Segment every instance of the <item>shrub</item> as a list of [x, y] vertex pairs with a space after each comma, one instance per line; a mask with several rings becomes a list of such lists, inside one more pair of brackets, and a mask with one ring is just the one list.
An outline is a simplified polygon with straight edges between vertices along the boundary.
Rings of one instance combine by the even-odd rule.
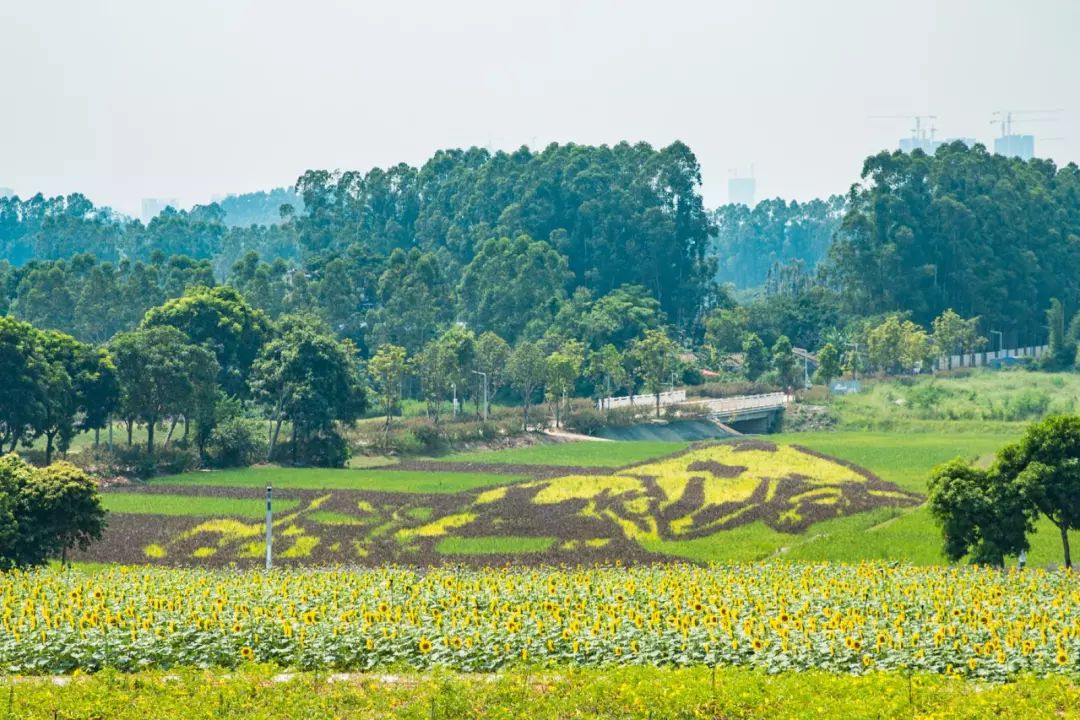
[[294, 462], [299, 465], [306, 465], [320, 467], [345, 467], [351, 453], [347, 441], [336, 430], [324, 429], [304, 438], [292, 438], [276, 447], [273, 459], [280, 462]]
[[239, 417], [233, 417], [221, 421], [211, 432], [208, 444], [208, 450], [212, 464], [219, 467], [234, 467], [247, 466], [266, 455], [266, 442], [252, 421]]

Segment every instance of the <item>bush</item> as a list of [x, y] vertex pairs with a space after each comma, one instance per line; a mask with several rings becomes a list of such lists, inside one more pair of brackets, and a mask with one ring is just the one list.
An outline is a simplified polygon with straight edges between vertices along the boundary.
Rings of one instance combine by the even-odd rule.
[[156, 475], [167, 474], [177, 474], [199, 469], [200, 463], [197, 453], [191, 449], [181, 445], [173, 445], [155, 448], [155, 452], [151, 457], [143, 445], [131, 445], [114, 444], [111, 450], [105, 444], [95, 448], [89, 448], [69, 458], [72, 462], [94, 474], [112, 477], [120, 476], [138, 479], [148, 479]]
[[286, 442], [280, 444], [275, 448], [273, 460], [280, 462], [319, 467], [345, 467], [351, 454], [348, 444], [339, 433], [331, 429], [323, 429], [303, 438], [291, 438]]
[[233, 417], [221, 421], [211, 432], [207, 448], [211, 463], [218, 467], [240, 467], [249, 465], [265, 457], [267, 444], [256, 426], [255, 422], [239, 417]]
[[1005, 419], [1016, 421], [1043, 417], [1049, 407], [1051, 400], [1049, 394], [1042, 390], [1028, 388], [1022, 391], [1007, 401], [1004, 408]]

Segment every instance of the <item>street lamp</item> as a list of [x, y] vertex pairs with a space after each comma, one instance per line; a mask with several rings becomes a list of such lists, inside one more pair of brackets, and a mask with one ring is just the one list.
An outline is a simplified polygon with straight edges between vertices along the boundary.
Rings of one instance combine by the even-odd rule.
[[268, 484], [266, 490], [266, 548], [265, 567], [268, 572], [272, 567], [272, 486]]
[[483, 419], [486, 423], [488, 419], [488, 373], [479, 371], [472, 370], [472, 373], [481, 376], [483, 381], [483, 394], [484, 396]]
[[992, 335], [997, 335], [999, 340], [999, 345], [997, 354], [997, 358], [1001, 358], [1001, 352], [1003, 348], [1003, 334], [1001, 331], [997, 331], [991, 330], [990, 333]]

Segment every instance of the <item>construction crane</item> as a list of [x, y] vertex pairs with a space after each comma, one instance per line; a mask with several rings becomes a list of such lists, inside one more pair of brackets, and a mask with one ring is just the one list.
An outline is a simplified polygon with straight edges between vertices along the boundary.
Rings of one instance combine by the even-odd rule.
[[[1033, 110], [1016, 111], [1008, 110], [996, 111], [992, 113], [993, 118], [989, 123], [1000, 126], [1001, 137], [1009, 136], [1013, 134], [1013, 116], [1030, 115], [1053, 115], [1063, 112], [1063, 108], [1048, 110]], [[1037, 122], [1047, 122], [1053, 119], [1044, 117], [1042, 118], [1029, 118], [1023, 121], [1024, 123]]]
[[[911, 130], [913, 138], [924, 140], [928, 139], [933, 140], [936, 133], [936, 129], [932, 123], [938, 118], [936, 115], [899, 114], [897, 115], [888, 115], [870, 116], [869, 119], [879, 120], [880, 119], [895, 119], [914, 120], [914, 126]], [[928, 130], [923, 125], [924, 121], [930, 121]]]

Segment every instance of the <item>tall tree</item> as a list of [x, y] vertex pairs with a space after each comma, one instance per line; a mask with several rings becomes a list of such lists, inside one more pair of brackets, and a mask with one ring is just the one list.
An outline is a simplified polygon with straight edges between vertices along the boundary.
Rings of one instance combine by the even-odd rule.
[[552, 320], [568, 279], [567, 260], [547, 243], [520, 235], [513, 239], [506, 237], [489, 240], [481, 244], [475, 257], [464, 269], [460, 286], [461, 301], [466, 320], [479, 331], [491, 331], [513, 342], [533, 322], [546, 327]]
[[534, 394], [538, 388], [543, 386], [547, 368], [547, 360], [541, 348], [537, 343], [526, 341], [520, 341], [512, 350], [507, 362], [507, 376], [512, 387], [521, 394], [523, 407], [523, 419], [522, 430], [528, 430], [529, 412]]
[[400, 346], [387, 344], [379, 347], [374, 355], [368, 363], [368, 372], [373, 382], [385, 418], [384, 429], [384, 447], [388, 439], [393, 411], [400, 401], [401, 393], [401, 385], [407, 365], [407, 355], [405, 349]]
[[1028, 549], [1027, 533], [1033, 531], [1033, 515], [1029, 505], [1017, 486], [995, 469], [984, 470], [957, 459], [934, 468], [929, 481], [929, 506], [932, 514], [942, 527], [945, 542], [944, 549], [947, 558], [955, 562], [968, 555], [973, 562], [1003, 566], [1005, 556], [1014, 556]]
[[190, 342], [206, 347], [214, 354], [219, 372], [219, 384], [229, 394], [242, 397], [246, 395], [248, 375], [252, 364], [269, 334], [269, 322], [262, 312], [250, 306], [235, 288], [226, 285], [212, 288], [197, 287], [190, 290], [184, 295], [148, 312], [142, 322], [144, 328], [170, 326], [182, 331]]
[[214, 355], [201, 345], [192, 344], [184, 334], [169, 324], [118, 334], [109, 345], [110, 353], [116, 368], [120, 389], [120, 412], [128, 422], [129, 430], [133, 421], [141, 421], [147, 426], [147, 452], [152, 456], [155, 448], [155, 425], [170, 416], [174, 423], [179, 416], [196, 411], [198, 402], [212, 396], [218, 370]]
[[582, 353], [583, 349], [580, 343], [575, 341], [571, 341], [548, 355], [545, 362], [544, 385], [549, 403], [552, 408], [556, 428], [561, 427], [564, 410], [577, 380], [581, 376]]
[[672, 383], [673, 376], [678, 366], [678, 347], [663, 329], [647, 330], [642, 339], [632, 342], [630, 352], [635, 356], [640, 375], [646, 390], [655, 395], [655, 416], [660, 417], [660, 397], [666, 384]]
[[282, 423], [287, 420], [293, 425], [292, 449], [294, 462], [305, 460], [337, 462], [339, 458], [302, 457], [301, 447], [316, 441], [339, 437], [335, 426], [339, 423], [352, 423], [366, 408], [366, 394], [355, 356], [355, 349], [350, 342], [337, 340], [321, 320], [312, 316], [285, 315], [279, 320], [275, 338], [264, 345], [252, 368], [252, 384], [256, 395], [268, 409], [274, 428], [271, 436], [270, 453], [274, 452]]
[[1065, 567], [1072, 568], [1072, 563], [1068, 532], [1080, 528], [1080, 416], [1052, 416], [1030, 426], [1019, 443], [1007, 447], [998, 453], [996, 468], [1007, 481], [1016, 483], [1023, 496], [1058, 528], [1061, 539]]
[[475, 348], [475, 370], [480, 373], [481, 390], [477, 394], [477, 415], [481, 415], [479, 403], [483, 397], [487, 401], [504, 385], [507, 364], [511, 351], [509, 344], [502, 338], [493, 332], [488, 331], [483, 333], [477, 338]]

